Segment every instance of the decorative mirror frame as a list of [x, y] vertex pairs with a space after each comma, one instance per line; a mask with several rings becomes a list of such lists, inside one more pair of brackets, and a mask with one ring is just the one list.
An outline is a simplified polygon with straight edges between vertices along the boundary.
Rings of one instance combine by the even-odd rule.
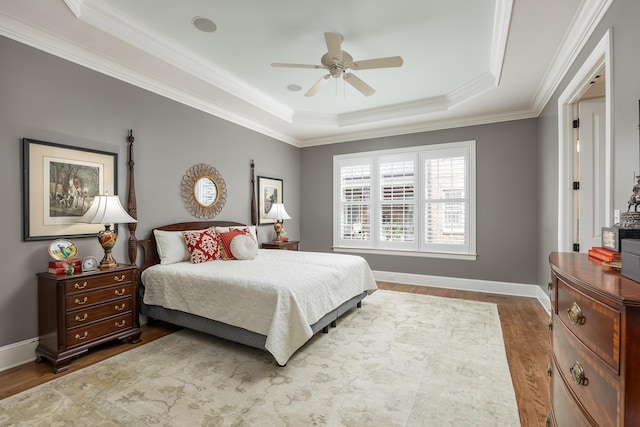
[[[221, 212], [226, 202], [227, 191], [225, 181], [215, 167], [202, 163], [193, 166], [187, 170], [182, 179], [181, 187], [183, 203], [188, 211], [197, 218], [204, 219], [209, 219], [213, 218]], [[212, 204], [208, 206], [201, 204], [195, 196], [195, 186], [200, 178], [208, 178], [212, 180], [217, 190], [216, 198]]]

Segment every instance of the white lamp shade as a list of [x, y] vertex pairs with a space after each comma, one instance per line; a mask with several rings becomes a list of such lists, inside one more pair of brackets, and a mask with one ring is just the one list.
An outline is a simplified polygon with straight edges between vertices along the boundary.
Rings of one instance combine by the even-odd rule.
[[88, 210], [77, 222], [96, 224], [132, 223], [136, 223], [138, 221], [130, 216], [123, 208], [117, 195], [100, 195], [95, 197], [92, 204]]
[[286, 219], [291, 219], [291, 218], [286, 211], [284, 205], [281, 203], [276, 203], [272, 205], [270, 210], [266, 214], [264, 218], [275, 219], [279, 221]]

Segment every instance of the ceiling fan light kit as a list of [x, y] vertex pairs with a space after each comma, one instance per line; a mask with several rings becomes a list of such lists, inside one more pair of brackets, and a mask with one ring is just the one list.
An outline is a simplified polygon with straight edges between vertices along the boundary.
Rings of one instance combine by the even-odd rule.
[[399, 67], [403, 65], [403, 59], [399, 56], [387, 57], [353, 62], [353, 57], [347, 52], [343, 51], [341, 45], [344, 37], [337, 33], [324, 32], [327, 48], [327, 52], [321, 58], [321, 65], [281, 63], [272, 63], [272, 67], [324, 69], [330, 72], [322, 77], [305, 93], [306, 98], [315, 95], [325, 84], [331, 77], [336, 78], [342, 77], [344, 81], [366, 96], [370, 96], [376, 93], [374, 89], [354, 74], [346, 71], [349, 70], [360, 70]]

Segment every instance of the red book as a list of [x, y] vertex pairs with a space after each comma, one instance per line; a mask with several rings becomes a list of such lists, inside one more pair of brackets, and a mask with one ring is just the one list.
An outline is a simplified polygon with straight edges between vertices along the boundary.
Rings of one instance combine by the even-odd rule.
[[[51, 266], [48, 270], [48, 272], [53, 274], [60, 275], [66, 274], [66, 268], [64, 267], [55, 267], [51, 268]], [[81, 272], [81, 265], [74, 265], [74, 273], [78, 273]]]
[[83, 259], [79, 258], [73, 258], [73, 259], [65, 261], [59, 261], [53, 260], [49, 261], [48, 266], [50, 268], [57, 268], [62, 267], [66, 264], [81, 265]]
[[606, 255], [596, 251], [589, 249], [588, 251], [588, 255], [593, 258], [602, 261], [609, 262], [614, 260], [610, 258], [610, 257]]
[[610, 262], [611, 261], [619, 261], [621, 258], [621, 254], [618, 252], [610, 250], [606, 248], [600, 247], [592, 247], [590, 251], [596, 254], [600, 255], [600, 257], [593, 255], [595, 257], [602, 260]]

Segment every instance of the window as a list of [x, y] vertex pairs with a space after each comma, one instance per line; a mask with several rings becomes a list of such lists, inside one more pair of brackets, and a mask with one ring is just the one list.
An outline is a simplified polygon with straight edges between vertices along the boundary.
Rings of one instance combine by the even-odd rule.
[[459, 257], [466, 259], [475, 259], [475, 141], [462, 142], [334, 156], [334, 248], [338, 250], [371, 251], [387, 253], [428, 256]]

